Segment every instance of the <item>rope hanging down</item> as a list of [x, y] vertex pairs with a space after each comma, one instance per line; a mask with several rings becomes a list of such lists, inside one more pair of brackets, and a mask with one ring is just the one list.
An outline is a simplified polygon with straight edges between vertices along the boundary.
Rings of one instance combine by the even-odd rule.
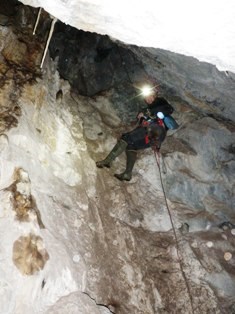
[[33, 35], [35, 35], [37, 26], [39, 21], [42, 8], [40, 8], [38, 13], [37, 18], [33, 32]]
[[40, 68], [42, 68], [44, 61], [48, 48], [50, 42], [54, 29], [55, 23], [57, 22], [57, 18], [53, 18], [51, 25], [50, 31], [48, 37], [46, 44], [46, 46], [44, 50], [44, 54], [41, 62]]
[[[49, 45], [54, 29], [55, 23], [57, 22], [57, 18], [53, 17], [53, 19], [51, 25], [50, 30], [46, 44], [45, 49], [44, 47], [44, 52], [40, 66], [40, 68], [42, 68], [46, 55]], [[36, 31], [39, 21], [42, 9], [41, 7], [38, 12], [37, 18], [36, 21], [33, 32], [33, 35], [35, 35]]]
[[182, 275], [183, 279], [184, 279], [190, 302], [192, 313], [194, 314], [193, 301], [192, 296], [190, 290], [189, 284], [185, 273], [183, 267], [182, 262], [180, 256], [180, 250], [177, 236], [176, 231], [172, 217], [170, 209], [168, 204], [164, 187], [163, 183], [161, 170], [160, 163], [160, 153], [154, 146], [153, 150], [156, 161], [159, 171], [161, 184], [164, 197], [167, 209], [171, 224], [175, 240], [176, 245], [176, 249], [177, 257]]

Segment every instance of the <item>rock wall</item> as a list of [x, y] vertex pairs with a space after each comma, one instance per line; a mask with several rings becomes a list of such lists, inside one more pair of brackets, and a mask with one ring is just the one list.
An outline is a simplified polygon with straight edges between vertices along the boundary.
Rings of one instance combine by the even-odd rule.
[[[234, 258], [235, 254], [234, 219], [234, 124], [232, 115], [233, 79], [205, 64], [195, 64], [193, 60], [158, 50], [150, 51], [129, 47], [143, 66], [143, 73], [155, 78], [161, 83], [161, 92], [175, 107], [174, 116], [181, 125], [179, 130], [169, 133], [162, 149], [161, 170], [166, 196], [165, 200], [156, 160], [151, 150], [140, 152], [131, 183], [117, 181], [113, 174], [125, 167], [125, 156], [121, 155], [110, 169], [96, 169], [95, 161], [105, 156], [115, 142], [118, 135], [128, 126], [123, 117], [126, 108], [129, 112], [125, 114], [135, 117], [136, 109], [133, 100], [125, 108], [123, 92], [125, 83], [112, 87], [93, 97], [79, 95], [56, 71], [58, 65], [47, 56], [42, 72], [39, 68], [44, 43], [31, 35], [32, 25], [19, 23], [17, 27], [6, 25], [0, 27], [1, 66], [0, 115], [1, 130], [0, 141], [0, 233], [1, 238], [0, 281], [0, 312], [16, 314], [49, 313], [141, 314], [172, 313], [233, 313], [235, 309]], [[208, 103], [208, 98], [213, 100], [215, 89], [219, 100], [226, 98], [223, 111], [219, 102]], [[177, 238], [176, 242], [170, 218], [172, 218]], [[213, 80], [211, 71], [207, 82], [206, 75], [208, 67], [213, 73]], [[197, 69], [204, 77], [194, 75]]]

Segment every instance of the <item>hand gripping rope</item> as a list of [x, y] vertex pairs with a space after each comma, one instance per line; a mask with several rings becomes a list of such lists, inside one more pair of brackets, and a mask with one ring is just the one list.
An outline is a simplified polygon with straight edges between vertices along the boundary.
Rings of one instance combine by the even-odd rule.
[[182, 275], [183, 279], [184, 279], [190, 302], [191, 309], [193, 314], [194, 314], [193, 301], [193, 299], [190, 290], [189, 284], [185, 273], [183, 267], [182, 262], [180, 251], [179, 244], [177, 236], [176, 231], [172, 217], [171, 211], [168, 204], [164, 187], [162, 177], [160, 162], [160, 156], [161, 158], [160, 151], [154, 146], [152, 147], [154, 154], [155, 158], [158, 168], [159, 171], [161, 184], [166, 206], [170, 220], [174, 236], [175, 240], [177, 256], [178, 261]]

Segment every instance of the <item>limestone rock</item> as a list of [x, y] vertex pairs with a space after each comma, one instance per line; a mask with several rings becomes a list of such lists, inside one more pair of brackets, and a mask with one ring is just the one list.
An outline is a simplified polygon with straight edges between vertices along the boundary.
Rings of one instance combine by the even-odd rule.
[[[108, 89], [92, 97], [83, 96], [58, 74], [56, 63], [48, 55], [40, 75], [37, 67], [43, 50], [39, 32], [36, 37], [31, 37], [26, 8], [16, 31], [13, 35], [10, 28], [2, 26], [0, 40], [1, 53], [8, 46], [14, 46], [11, 41], [19, 37], [33, 54], [28, 61], [29, 54], [17, 56], [11, 63], [2, 57], [0, 69], [2, 76], [0, 94], [1, 116], [0, 157], [0, 279], [0, 286], [4, 294], [0, 298], [0, 311], [10, 313], [86, 313], [109, 314], [113, 312], [122, 314], [191, 313], [193, 307], [195, 313], [232, 313], [234, 309], [234, 237], [231, 232], [234, 222], [234, 136], [233, 107], [234, 95], [233, 80], [210, 65], [201, 64], [195, 60], [159, 50], [125, 47], [128, 53], [123, 56], [135, 54], [134, 60], [145, 66], [130, 76], [135, 87], [127, 84], [127, 66], [119, 66], [121, 83], [113, 86], [110, 73]], [[142, 81], [143, 77], [153, 77], [159, 81], [161, 94], [171, 102], [175, 109], [173, 115], [180, 124], [180, 129], [168, 133], [164, 156], [161, 162], [160, 173], [153, 152], [149, 149], [140, 153], [130, 182], [118, 182], [113, 174], [125, 168], [125, 154], [118, 156], [110, 169], [97, 169], [94, 162], [108, 152], [121, 133], [131, 129], [130, 122], [144, 103], [136, 87]], [[98, 52], [98, 63], [111, 58], [112, 50]], [[228, 262], [224, 258], [225, 252], [231, 252], [232, 257]], [[231, 228], [223, 229], [220, 224], [231, 222]], [[44, 228], [40, 224], [36, 212], [38, 208]], [[87, 59], [92, 61], [97, 44]], [[102, 85], [92, 77], [96, 89]], [[13, 120], [13, 116], [18, 123], [4, 123]], [[65, 67], [65, 74], [70, 76], [69, 69]], [[56, 96], [61, 89], [63, 97]], [[89, 62], [91, 69], [96, 66]], [[210, 241], [214, 245], [208, 248]]]

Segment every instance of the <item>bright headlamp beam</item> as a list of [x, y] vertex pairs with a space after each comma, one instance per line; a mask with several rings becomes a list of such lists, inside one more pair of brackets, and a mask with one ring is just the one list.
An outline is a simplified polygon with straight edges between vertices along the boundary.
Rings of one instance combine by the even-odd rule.
[[152, 94], [153, 93], [153, 89], [149, 86], [144, 86], [142, 89], [141, 95], [142, 94], [144, 96], [148, 96]]

